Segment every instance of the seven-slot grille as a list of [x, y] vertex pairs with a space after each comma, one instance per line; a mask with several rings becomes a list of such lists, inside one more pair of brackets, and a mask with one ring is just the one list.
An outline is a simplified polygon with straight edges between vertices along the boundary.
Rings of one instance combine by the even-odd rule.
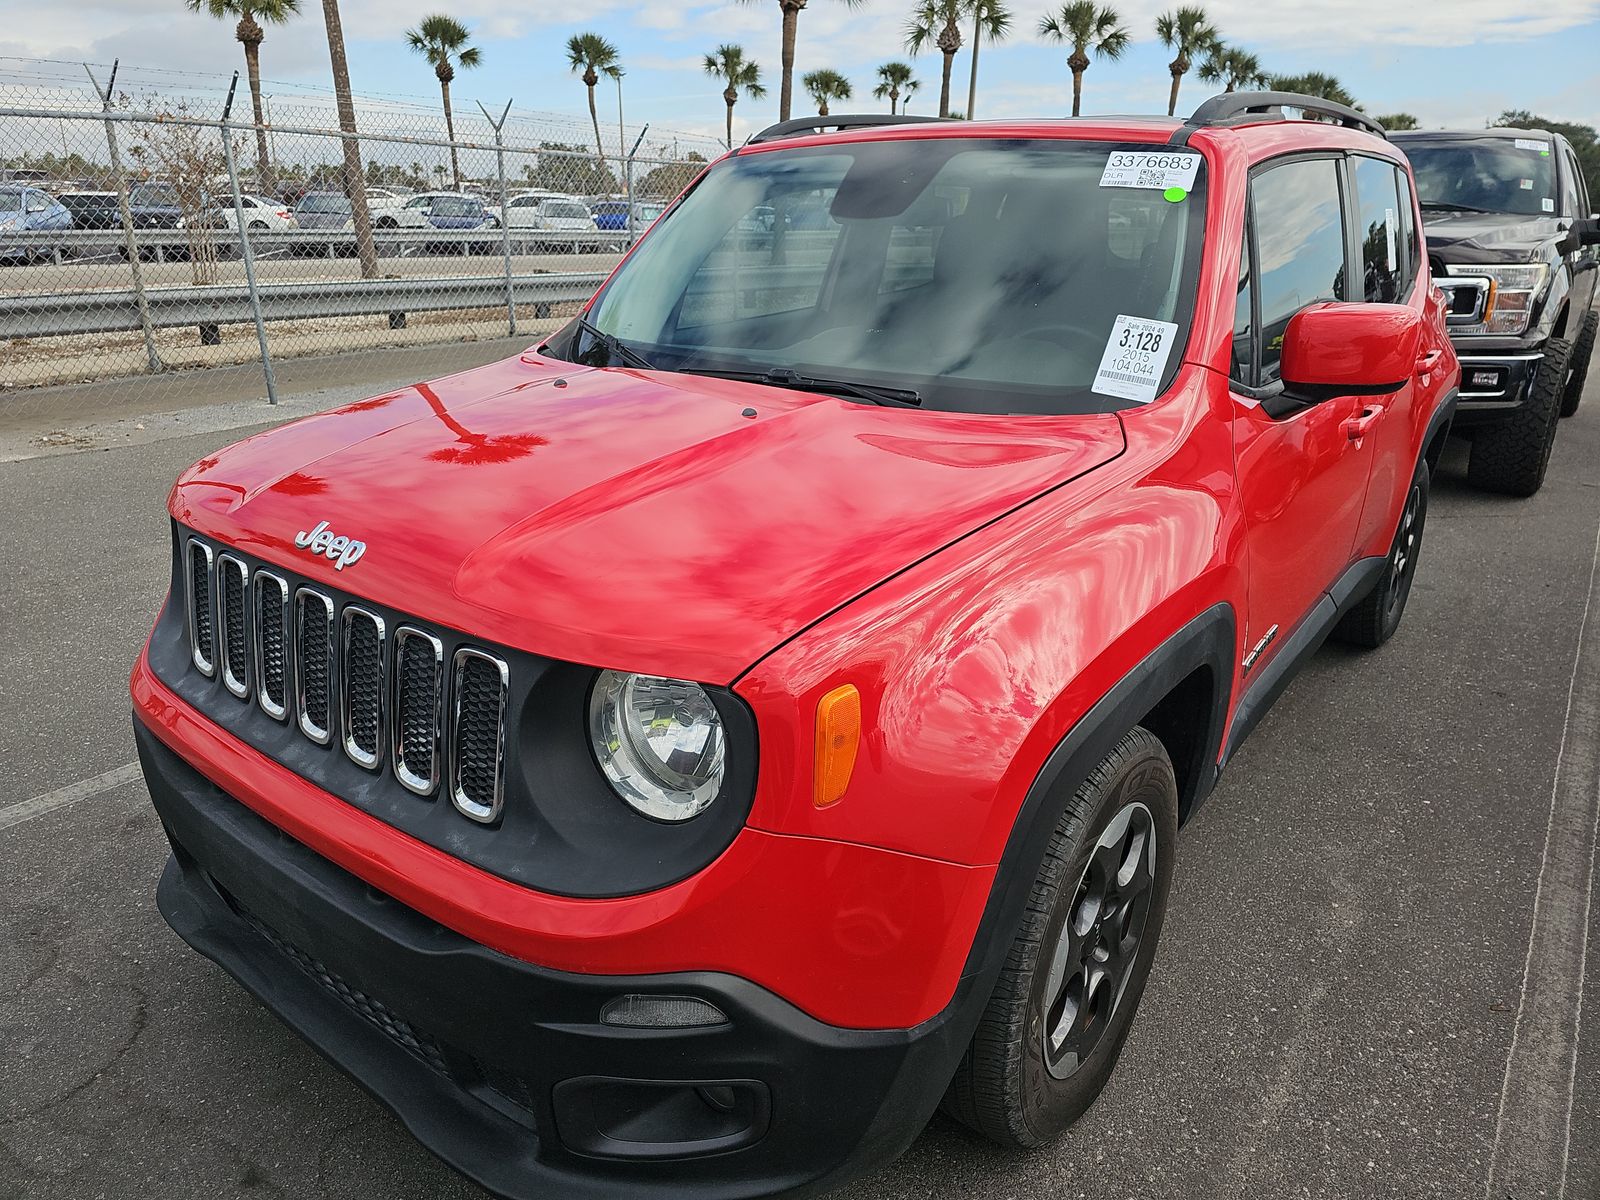
[[346, 757], [366, 769], [380, 770], [386, 753], [397, 781], [417, 795], [434, 796], [447, 774], [449, 799], [462, 814], [486, 824], [499, 818], [503, 800], [505, 711], [510, 677], [505, 661], [487, 651], [463, 646], [455, 652], [448, 680], [442, 641], [410, 623], [390, 631], [378, 612], [308, 585], [292, 590], [285, 578], [226, 553], [218, 555], [198, 538], [187, 538], [184, 553], [188, 638], [193, 665], [209, 678], [220, 675], [228, 692], [244, 701], [252, 698], [270, 718], [293, 721], [307, 738], [323, 746], [337, 739]]

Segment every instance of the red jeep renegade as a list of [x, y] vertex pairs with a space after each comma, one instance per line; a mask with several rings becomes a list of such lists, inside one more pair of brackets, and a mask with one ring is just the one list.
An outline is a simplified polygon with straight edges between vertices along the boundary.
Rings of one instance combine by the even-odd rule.
[[1404, 159], [1361, 114], [1304, 97], [1262, 92], [1208, 100], [1190, 120], [1119, 118], [971, 124], [876, 117], [785, 122], [706, 169], [570, 325], [522, 356], [287, 425], [201, 460], [172, 490], [172, 591], [131, 681], [140, 756], [173, 850], [157, 895], [169, 924], [391, 1108], [426, 1146], [493, 1191], [512, 1197], [732, 1197], [828, 1187], [900, 1154], [938, 1106], [1003, 1144], [1034, 1147], [1062, 1133], [1111, 1074], [1148, 978], [1173, 876], [1178, 831], [1295, 671], [1329, 633], [1375, 647], [1395, 632], [1414, 579], [1429, 491], [1459, 381]]

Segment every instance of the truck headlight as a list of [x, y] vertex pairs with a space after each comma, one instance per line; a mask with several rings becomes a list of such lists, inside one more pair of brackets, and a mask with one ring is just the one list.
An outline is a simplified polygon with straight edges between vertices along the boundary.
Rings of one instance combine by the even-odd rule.
[[614, 792], [640, 814], [669, 823], [690, 820], [711, 805], [721, 790], [725, 767], [725, 738], [721, 718], [709, 695], [697, 683], [607, 670], [600, 672], [589, 697], [589, 733], [596, 760]]
[[1456, 327], [1452, 333], [1519, 335], [1527, 329], [1535, 302], [1542, 290], [1548, 274], [1548, 267], [1545, 263], [1511, 265], [1450, 264], [1445, 267], [1450, 275], [1475, 275], [1488, 277], [1495, 284], [1482, 323], [1476, 326]]

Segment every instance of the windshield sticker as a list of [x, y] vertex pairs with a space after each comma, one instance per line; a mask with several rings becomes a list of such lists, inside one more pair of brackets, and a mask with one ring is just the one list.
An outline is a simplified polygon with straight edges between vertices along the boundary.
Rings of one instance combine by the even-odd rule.
[[1385, 223], [1387, 267], [1390, 272], [1396, 271], [1398, 267], [1398, 262], [1396, 228], [1396, 211], [1392, 208], [1385, 208]]
[[1527, 190], [1531, 191], [1535, 182], [1531, 179], [1519, 179], [1519, 186], [1521, 190]]
[[1553, 199], [1547, 198], [1541, 199], [1541, 210], [1546, 213], [1551, 213], [1555, 211], [1555, 205]]
[[1536, 151], [1544, 155], [1549, 155], [1549, 144], [1543, 141], [1532, 139], [1516, 138], [1514, 142], [1515, 148]]
[[1092, 391], [1144, 404], [1154, 401], [1178, 328], [1174, 323], [1119, 314], [1109, 337], [1092, 385]]
[[1192, 153], [1113, 152], [1109, 156], [1098, 186], [1162, 189], [1181, 188], [1186, 193], [1193, 189], [1201, 161], [1201, 155]]

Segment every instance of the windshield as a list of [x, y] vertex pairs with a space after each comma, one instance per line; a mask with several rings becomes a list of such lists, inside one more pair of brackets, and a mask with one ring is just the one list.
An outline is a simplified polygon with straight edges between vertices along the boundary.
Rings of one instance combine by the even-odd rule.
[[447, 217], [463, 217], [476, 215], [478, 211], [477, 201], [460, 197], [444, 196], [433, 201], [431, 211], [434, 216]]
[[[1160, 326], [1144, 340], [1162, 350], [1153, 372], [1164, 387], [1179, 360], [1192, 308], [1203, 226], [1204, 166], [1196, 153], [1087, 141], [948, 138], [856, 143], [734, 156], [716, 167], [643, 242], [596, 298], [591, 323], [664, 370], [786, 371], [916, 393], [922, 407], [971, 412], [1091, 412], [1126, 407], [1115, 384], [1106, 387], [1103, 364], [1114, 331]], [[1101, 186], [1113, 151], [1188, 163], [1187, 186]]]
[[1553, 146], [1547, 138], [1487, 136], [1473, 137], [1405, 138], [1399, 143], [1412, 164], [1420, 203], [1424, 207], [1528, 215], [1548, 215], [1557, 211]]
[[298, 207], [300, 211], [308, 213], [342, 213], [351, 211], [350, 201], [344, 195], [332, 193], [313, 193], [304, 197]]
[[590, 219], [591, 215], [588, 209], [579, 204], [570, 202], [546, 202], [543, 211], [548, 216], [561, 218]]

